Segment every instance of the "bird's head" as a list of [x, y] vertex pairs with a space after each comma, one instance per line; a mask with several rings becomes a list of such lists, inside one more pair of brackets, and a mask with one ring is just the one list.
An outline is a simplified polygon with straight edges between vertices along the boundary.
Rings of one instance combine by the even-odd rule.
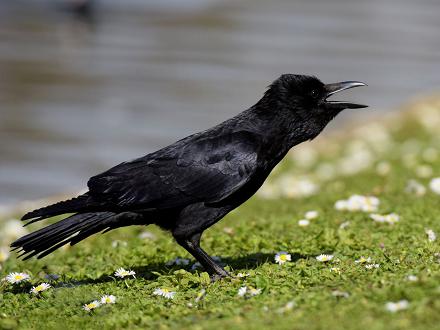
[[338, 114], [345, 109], [356, 109], [368, 107], [366, 105], [337, 101], [331, 101], [327, 99], [334, 94], [347, 89], [362, 86], [366, 86], [366, 84], [358, 81], [346, 81], [337, 83], [325, 84], [317, 78], [312, 76], [288, 74], [284, 74], [272, 83], [261, 101], [266, 107], [270, 107], [278, 116], [281, 115], [284, 122], [294, 126], [294, 129], [302, 128], [310, 131], [310, 138], [314, 137]]

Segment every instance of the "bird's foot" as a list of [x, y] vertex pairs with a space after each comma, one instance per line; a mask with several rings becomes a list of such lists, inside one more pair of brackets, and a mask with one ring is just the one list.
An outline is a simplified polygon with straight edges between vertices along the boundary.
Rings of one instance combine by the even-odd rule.
[[219, 272], [211, 275], [210, 277], [211, 279], [211, 283], [216, 282], [216, 281], [226, 277], [231, 277], [231, 276], [228, 272], [227, 273], [224, 269], [223, 272]]

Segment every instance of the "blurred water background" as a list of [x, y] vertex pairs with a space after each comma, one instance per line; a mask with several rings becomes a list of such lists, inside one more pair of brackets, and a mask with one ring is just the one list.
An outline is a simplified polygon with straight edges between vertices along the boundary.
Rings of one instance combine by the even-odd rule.
[[394, 109], [414, 95], [440, 89], [440, 0], [378, 0], [364, 1], [342, 0], [152, 0], [100, 0], [75, 12], [69, 9], [80, 6], [82, 0], [60, 1], [14, 1], [0, 0], [0, 204], [9, 205], [25, 199], [35, 199], [58, 193], [70, 192], [84, 188], [88, 177], [122, 161], [140, 156], [196, 131], [207, 128], [249, 107], [260, 98], [266, 86], [282, 72], [315, 74], [325, 82], [345, 80], [361, 80], [368, 83], [370, 87], [355, 90], [340, 97], [370, 105], [370, 110], [343, 115], [331, 128], [336, 129], [349, 122], [350, 116], [367, 116]]

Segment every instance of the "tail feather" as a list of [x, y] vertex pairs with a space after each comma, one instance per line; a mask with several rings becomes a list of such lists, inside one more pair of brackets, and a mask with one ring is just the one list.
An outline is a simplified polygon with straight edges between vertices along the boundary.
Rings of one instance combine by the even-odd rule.
[[33, 211], [29, 212], [22, 217], [22, 220], [34, 219], [25, 225], [28, 225], [34, 222], [39, 221], [46, 218], [67, 213], [72, 213], [90, 211], [90, 207], [87, 203], [89, 197], [86, 193], [77, 197], [64, 201], [59, 202]]
[[56, 223], [22, 237], [11, 244], [12, 249], [21, 249], [22, 254], [20, 256], [24, 256], [25, 260], [37, 255], [38, 260], [43, 257], [64, 245], [70, 242], [71, 245], [75, 244], [91, 235], [106, 229], [113, 229], [122, 225], [116, 222], [117, 214], [110, 212], [102, 212], [92, 213], [82, 213], [73, 215]]

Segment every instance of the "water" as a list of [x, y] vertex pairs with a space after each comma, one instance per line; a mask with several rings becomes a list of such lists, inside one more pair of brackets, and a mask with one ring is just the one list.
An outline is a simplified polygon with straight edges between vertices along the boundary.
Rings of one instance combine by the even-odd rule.
[[[361, 80], [368, 83], [370, 87], [351, 91], [344, 98], [371, 105], [369, 114], [397, 106], [417, 93], [440, 89], [440, 2], [436, 0], [375, 0], [371, 1], [329, 0], [308, 1], [260, 0], [122, 1], [100, 0], [93, 22], [78, 20], [56, 9], [53, 2], [35, 0], [31, 2], [0, 2], [0, 204], [11, 204], [24, 199], [33, 199], [84, 188], [88, 177], [122, 161], [143, 155], [195, 131], [204, 129], [238, 113], [256, 102], [268, 84], [280, 74], [285, 72], [314, 74], [326, 82], [345, 80]], [[345, 115], [337, 121], [344, 122]]]

